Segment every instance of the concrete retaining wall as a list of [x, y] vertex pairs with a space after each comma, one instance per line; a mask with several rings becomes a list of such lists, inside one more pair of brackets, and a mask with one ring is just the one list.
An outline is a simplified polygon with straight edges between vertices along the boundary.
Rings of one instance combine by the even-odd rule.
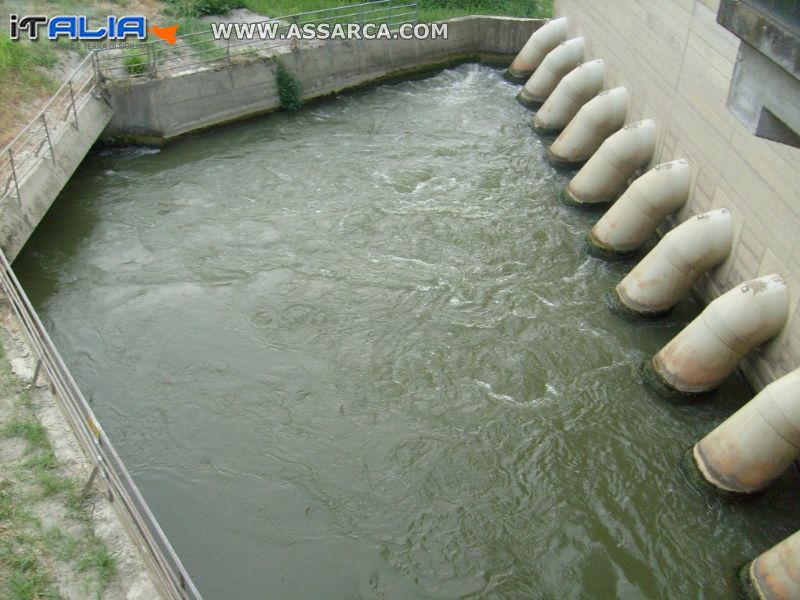
[[[658, 127], [657, 147], [654, 163], [687, 157], [692, 167], [692, 190], [689, 202], [677, 219], [679, 223], [692, 215], [724, 206], [732, 211], [735, 221], [735, 239], [732, 257], [702, 281], [698, 291], [707, 302], [742, 281], [773, 272], [780, 272], [789, 284], [792, 296], [791, 318], [782, 334], [744, 364], [745, 373], [757, 389], [800, 365], [800, 234], [800, 150], [755, 137], [726, 109], [726, 100], [740, 40], [715, 22], [719, 0], [661, 0], [652, 3], [633, 0], [555, 0], [555, 15], [568, 17], [571, 35], [584, 35], [587, 43], [586, 59], [603, 58], [607, 64], [607, 87], [626, 86], [632, 101], [627, 121], [653, 117]], [[787, 97], [784, 102], [798, 101]]]
[[[285, 66], [298, 80], [303, 98], [308, 100], [376, 82], [386, 78], [462, 61], [482, 59], [481, 55], [489, 54], [508, 63], [543, 21], [538, 20], [488, 17], [467, 17], [448, 21], [448, 38], [435, 40], [341, 41], [283, 52], [280, 57]], [[234, 60], [231, 66], [223, 64], [216, 68], [161, 79], [109, 83], [108, 90], [114, 116], [103, 136], [108, 140], [137, 138], [156, 143], [199, 129], [275, 110], [279, 103], [272, 59], [256, 58]]]
[[36, 166], [19, 184], [19, 199], [9, 196], [0, 205], [0, 245], [9, 261], [13, 261], [31, 234], [49, 209], [55, 199], [112, 118], [112, 110], [102, 98], [91, 96], [77, 110], [78, 129], [72, 121], [72, 115], [68, 114], [69, 121], [53, 135], [53, 157], [39, 160]]

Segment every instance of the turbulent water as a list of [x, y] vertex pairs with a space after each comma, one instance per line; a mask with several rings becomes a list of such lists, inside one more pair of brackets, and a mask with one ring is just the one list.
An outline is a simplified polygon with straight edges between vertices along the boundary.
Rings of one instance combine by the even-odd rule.
[[748, 388], [734, 378], [712, 400], [681, 407], [658, 398], [642, 383], [638, 367], [698, 312], [687, 300], [667, 320], [634, 324], [612, 314], [603, 298], [632, 265], [587, 258], [583, 239], [598, 215], [563, 207], [556, 198], [569, 176], [552, 170], [543, 159], [544, 144], [530, 129], [530, 114], [514, 102], [515, 88], [489, 67], [461, 66], [428, 79], [380, 87], [305, 109], [214, 130], [159, 150], [109, 150], [94, 154], [81, 168], [15, 264], [18, 273], [84, 391], [188, 569], [207, 598], [730, 598], [736, 592], [736, 568], [800, 527], [799, 477], [789, 474], [770, 491], [749, 502], [727, 501], [697, 484], [680, 465], [685, 451], [750, 396]]

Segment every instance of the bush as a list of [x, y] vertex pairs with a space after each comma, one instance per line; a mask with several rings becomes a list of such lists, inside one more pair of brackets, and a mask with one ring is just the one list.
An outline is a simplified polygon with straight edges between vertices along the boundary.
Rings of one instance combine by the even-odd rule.
[[148, 69], [148, 63], [147, 56], [141, 53], [141, 51], [132, 51], [125, 54], [123, 59], [123, 63], [129, 74], [136, 75], [146, 73]]
[[303, 103], [300, 96], [300, 89], [297, 81], [280, 60], [276, 60], [276, 79], [281, 107], [285, 110], [290, 111], [297, 111], [302, 107]]

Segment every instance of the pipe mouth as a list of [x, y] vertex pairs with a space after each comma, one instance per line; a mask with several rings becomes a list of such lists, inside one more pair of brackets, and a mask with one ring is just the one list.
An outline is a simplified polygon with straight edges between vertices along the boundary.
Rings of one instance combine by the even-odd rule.
[[715, 468], [708, 460], [704, 454], [701, 442], [697, 442], [692, 449], [692, 456], [695, 469], [699, 477], [716, 493], [730, 499], [748, 499], [763, 492], [772, 482], [772, 480], [768, 481], [763, 487], [755, 489], [745, 489], [733, 481], [731, 477], [726, 477]]
[[756, 499], [760, 492], [752, 494], [736, 492], [720, 488], [715, 485], [706, 479], [699, 464], [695, 449], [698, 444], [683, 451], [678, 462], [679, 469], [681, 473], [690, 487], [699, 493], [713, 497], [730, 505], [736, 505], [747, 504]]
[[523, 89], [516, 97], [517, 101], [524, 107], [530, 110], [535, 111], [539, 109], [543, 103], [543, 101], [540, 101], [525, 95]]
[[605, 210], [613, 200], [602, 200], [598, 202], [586, 202], [582, 201], [569, 189], [569, 185], [566, 185], [559, 196], [563, 204], [572, 208], [577, 208], [583, 210], [590, 211]]
[[679, 390], [667, 381], [654, 365], [654, 358], [645, 361], [641, 366], [640, 373], [645, 383], [658, 395], [676, 404], [692, 404], [699, 401], [707, 399], [715, 395], [715, 390], [692, 392]]
[[560, 157], [552, 152], [549, 146], [546, 151], [546, 159], [553, 168], [563, 171], [569, 170], [571, 171], [576, 170], [583, 166], [587, 159], [584, 159], [576, 161], [572, 161]]
[[595, 235], [593, 229], [587, 234], [585, 241], [587, 254], [593, 257], [611, 262], [629, 260], [637, 257], [640, 252], [640, 248], [626, 251], [617, 250], [607, 244], [600, 241]]
[[540, 126], [536, 124], [536, 120], [534, 118], [532, 125], [533, 131], [537, 134], [542, 137], [557, 137], [560, 133], [564, 129], [565, 125], [557, 125], [552, 127], [544, 126]]
[[519, 84], [524, 84], [530, 77], [533, 73], [533, 71], [524, 71], [508, 68], [504, 74], [504, 78], [508, 81]]
[[649, 309], [632, 300], [618, 285], [613, 290], [614, 299], [620, 310], [628, 316], [638, 319], [659, 319], [665, 317], [674, 309], [674, 305], [663, 309]]
[[754, 572], [755, 560], [746, 562], [739, 570], [738, 575], [741, 588], [742, 597], [748, 600], [763, 600], [765, 597], [761, 592]]
[[631, 322], [655, 321], [664, 317], [672, 310], [660, 312], [641, 312], [636, 310], [625, 304], [615, 286], [612, 291], [604, 294], [604, 302], [609, 310], [617, 316]]

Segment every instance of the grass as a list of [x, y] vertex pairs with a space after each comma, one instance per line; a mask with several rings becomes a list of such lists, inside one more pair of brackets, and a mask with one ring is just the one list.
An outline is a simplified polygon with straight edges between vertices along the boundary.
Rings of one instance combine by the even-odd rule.
[[34, 99], [51, 94], [57, 89], [58, 85], [49, 75], [42, 70], [53, 66], [56, 62], [56, 55], [47, 42], [12, 41], [4, 32], [0, 36], [0, 122], [10, 125], [14, 116], [24, 112], [25, 105]]
[[[475, 14], [481, 14], [524, 17], [546, 17], [552, 15], [553, 0], [419, 0], [419, 17], [421, 21], [431, 21]], [[342, 5], [360, 3], [355, 1], [347, 2], [343, 0], [238, 0], [245, 7], [257, 13], [272, 16], [284, 16], [309, 11], [336, 7]]]
[[[7, 402], [11, 415], [0, 428], [0, 438], [24, 442], [26, 448], [18, 459], [0, 464], [0, 598], [14, 600], [34, 600], [59, 597], [55, 575], [56, 563], [64, 570], [83, 574], [82, 581], [85, 597], [100, 596], [116, 572], [116, 558], [93, 530], [88, 507], [81, 496], [82, 482], [62, 474], [63, 468], [56, 457], [45, 429], [34, 416], [29, 392], [19, 388], [4, 365], [0, 369], [0, 401]], [[55, 527], [45, 528], [36, 511], [43, 504], [64, 506], [67, 516]]]
[[[166, 0], [174, 15], [193, 17], [215, 14], [225, 14], [236, 8], [247, 8], [262, 15], [273, 16], [285, 16], [304, 12], [337, 7], [348, 4], [358, 4], [364, 0]], [[419, 16], [421, 21], [432, 21], [474, 14], [481, 14], [524, 17], [547, 17], [552, 15], [553, 0], [419, 0]]]
[[44, 448], [48, 443], [46, 433], [43, 426], [37, 420], [30, 418], [14, 419], [5, 424], [2, 429], [2, 433], [7, 437], [19, 437], [25, 440], [28, 446], [28, 451], [34, 448]]
[[143, 55], [142, 50], [135, 50], [131, 51], [127, 51], [124, 55], [122, 60], [128, 74], [135, 75], [147, 73], [148, 67], [148, 61], [147, 56]]

